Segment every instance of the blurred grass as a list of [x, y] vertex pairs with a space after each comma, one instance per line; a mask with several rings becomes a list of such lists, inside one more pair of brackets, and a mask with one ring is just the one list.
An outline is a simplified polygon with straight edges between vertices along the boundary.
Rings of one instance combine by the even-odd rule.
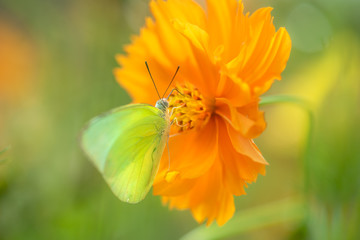
[[[147, 1], [91, 0], [66, 1], [44, 0], [0, 0], [0, 44], [15, 51], [6, 56], [4, 51], [0, 52], [1, 59], [22, 59], [14, 63], [17, 80], [0, 78], [0, 150], [11, 144], [11, 148], [0, 156], [10, 160], [0, 163], [0, 239], [177, 239], [197, 226], [189, 212], [170, 211], [161, 205], [159, 197], [149, 196], [141, 204], [133, 205], [122, 203], [115, 198], [97, 172], [80, 151], [77, 140], [79, 132], [84, 123], [92, 117], [110, 109], [130, 102], [128, 95], [115, 81], [112, 72], [117, 65], [114, 59], [115, 54], [122, 53], [123, 45], [130, 42], [130, 34], [137, 34], [144, 21], [144, 14], [148, 13]], [[293, 48], [289, 63], [281, 82], [276, 82], [268, 94], [292, 94], [311, 102], [315, 112], [315, 125], [312, 141], [306, 142], [308, 124], [306, 114], [294, 107], [282, 105], [264, 108], [269, 128], [255, 141], [270, 164], [267, 168], [267, 177], [260, 176], [257, 183], [249, 186], [248, 195], [236, 198], [237, 210], [240, 218], [224, 226], [232, 231], [250, 216], [254, 218], [249, 210], [293, 196], [304, 195], [306, 209], [303, 221], [297, 218], [274, 225], [264, 227], [259, 217], [257, 230], [220, 238], [225, 239], [286, 239], [360, 239], [358, 226], [360, 222], [360, 190], [359, 110], [360, 22], [358, 18], [359, 1], [322, 0], [310, 1], [245, 1], [245, 8], [250, 10], [269, 5], [274, 7], [275, 25], [287, 27], [293, 40]], [[11, 61], [1, 61], [0, 72], [9, 71]], [[4, 43], [9, 34], [1, 35], [4, 31], [2, 25], [11, 30], [14, 37]], [[304, 154], [309, 164], [304, 168]], [[325, 25], [329, 31], [320, 31]], [[208, 229], [210, 235], [215, 226]]]

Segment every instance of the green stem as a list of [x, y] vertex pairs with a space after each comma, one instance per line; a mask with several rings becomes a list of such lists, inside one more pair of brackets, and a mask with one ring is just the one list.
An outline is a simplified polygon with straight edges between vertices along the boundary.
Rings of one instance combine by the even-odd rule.
[[304, 209], [303, 200], [296, 198], [291, 198], [285, 199], [279, 201], [245, 210], [239, 212], [228, 222], [224, 226], [220, 227], [214, 224], [208, 227], [203, 225], [191, 231], [181, 238], [181, 240], [200, 240], [221, 239], [237, 235], [261, 228], [274, 225], [281, 223], [286, 223], [292, 221], [297, 221], [303, 219], [304, 215]]
[[298, 97], [286, 95], [276, 95], [274, 96], [266, 96], [262, 97], [259, 104], [260, 106], [264, 106], [273, 104], [284, 103], [290, 103], [295, 104], [307, 110], [310, 110], [309, 103], [302, 99]]

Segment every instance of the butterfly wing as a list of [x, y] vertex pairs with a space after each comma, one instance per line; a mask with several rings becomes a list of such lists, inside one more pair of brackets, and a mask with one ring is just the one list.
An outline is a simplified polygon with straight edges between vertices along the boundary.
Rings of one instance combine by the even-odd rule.
[[93, 119], [83, 131], [81, 137], [82, 148], [94, 163], [114, 193], [120, 200], [131, 203], [136, 203], [144, 199], [151, 187], [158, 169], [160, 160], [167, 141], [170, 123], [167, 117], [162, 111], [150, 105], [144, 104], [131, 104], [113, 110]]

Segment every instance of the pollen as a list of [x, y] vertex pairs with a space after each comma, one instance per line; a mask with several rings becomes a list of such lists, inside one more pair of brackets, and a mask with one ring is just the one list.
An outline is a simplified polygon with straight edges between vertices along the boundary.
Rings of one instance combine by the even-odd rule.
[[206, 100], [196, 87], [191, 84], [187, 83], [182, 85], [177, 85], [176, 89], [179, 91], [173, 91], [169, 98], [169, 111], [171, 114], [170, 119], [173, 125], [177, 132], [182, 132], [195, 129], [199, 129], [206, 124], [209, 119], [211, 115], [211, 110], [208, 105]]

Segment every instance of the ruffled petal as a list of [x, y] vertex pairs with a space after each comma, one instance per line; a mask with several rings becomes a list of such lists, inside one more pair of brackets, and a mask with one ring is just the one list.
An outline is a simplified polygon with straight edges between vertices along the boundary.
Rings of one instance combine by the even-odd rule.
[[231, 102], [231, 105], [235, 107], [240, 107], [250, 103], [253, 99], [252, 95], [251, 90], [248, 84], [241, 79], [235, 76], [234, 75], [230, 76], [225, 72], [221, 71], [220, 74], [220, 79], [217, 86], [216, 94], [216, 98], [219, 99], [225, 99], [229, 102]]
[[207, 124], [199, 131], [192, 131], [172, 137], [171, 136], [169, 141], [170, 157], [170, 169], [169, 166], [168, 154], [163, 154], [157, 178], [159, 177], [165, 179], [167, 173], [175, 171], [179, 172], [179, 178], [182, 179], [195, 178], [204, 174], [213, 164], [216, 158], [218, 151], [218, 132], [215, 120], [212, 117]]
[[[180, 63], [184, 62], [188, 57], [192, 58], [191, 50], [189, 45], [183, 37], [176, 31], [174, 29], [172, 25], [173, 16], [169, 15], [169, 9], [173, 9], [174, 1], [166, 1], [168, 2], [160, 1], [152, 1], [150, 4], [150, 8], [152, 12], [156, 22], [154, 29], [158, 38], [158, 40], [164, 51], [168, 56], [169, 60], [169, 64], [172, 63], [176, 66], [176, 63]], [[185, 52], [191, 54], [182, 54]], [[178, 17], [181, 18], [181, 16]]]
[[230, 74], [236, 74], [246, 82], [250, 84], [254, 94], [258, 96], [268, 90], [272, 83], [276, 79], [281, 79], [280, 73], [284, 70], [290, 54], [291, 46], [291, 41], [287, 31], [283, 28], [276, 32], [273, 24], [271, 14], [272, 8], [263, 8], [258, 10], [253, 14], [242, 21], [248, 21], [250, 28], [247, 35], [247, 38], [240, 41], [243, 47], [240, 50], [238, 55], [226, 64], [226, 67]]
[[187, 22], [191, 24], [196, 25], [204, 29], [206, 25], [206, 15], [203, 9], [195, 1], [189, 0], [171, 0], [169, 1], [152, 1], [151, 5], [153, 8], [156, 4], [161, 10], [166, 15], [168, 19], [178, 19], [184, 22]]
[[211, 49], [216, 49], [220, 45], [224, 46], [226, 52], [230, 51], [229, 49], [230, 45], [230, 41], [232, 37], [233, 33], [234, 25], [237, 13], [238, 7], [238, 1], [234, 0], [207, 0], [208, 20], [208, 29], [211, 41]]
[[208, 48], [209, 35], [208, 35], [206, 31], [200, 28], [199, 26], [191, 24], [187, 22], [184, 22], [178, 19], [174, 19], [173, 21], [173, 25], [176, 30], [180, 33], [184, 35], [196, 48], [203, 52], [207, 52]]
[[258, 64], [261, 60], [264, 54], [267, 50], [269, 48], [270, 42], [275, 33], [275, 29], [272, 23], [272, 19], [271, 14], [272, 8], [262, 8], [253, 13], [249, 18], [250, 35], [247, 40], [246, 46], [246, 50], [245, 54], [243, 58], [243, 63], [239, 72], [241, 77], [246, 81], [248, 81], [248, 75], [256, 68]]
[[284, 28], [280, 28], [278, 32], [275, 35], [271, 42], [271, 45], [256, 69], [251, 75], [249, 75], [248, 81], [250, 82], [254, 89], [255, 94], [258, 96], [263, 93], [267, 91], [270, 87], [275, 79], [281, 80], [281, 73], [285, 68], [290, 55], [291, 43], [290, 36]]
[[[239, 146], [239, 137], [241, 138], [241, 136], [235, 136], [233, 135], [237, 133], [231, 132], [231, 136], [228, 132], [232, 131], [223, 120], [220, 119], [218, 124], [219, 126], [219, 136], [222, 140], [219, 147], [221, 151], [219, 151], [221, 160], [224, 166], [224, 174], [225, 182], [227, 186], [230, 190], [232, 194], [236, 195], [240, 195], [245, 194], [243, 187], [247, 185], [245, 183], [250, 183], [256, 181], [258, 174], [265, 175], [265, 167], [267, 163], [262, 157], [260, 153], [255, 152], [254, 145], [250, 143], [246, 143], [246, 139], [242, 142], [246, 145], [242, 146]], [[247, 139], [248, 142], [252, 140]]]
[[[196, 182], [196, 178], [190, 179], [184, 179], [179, 176], [179, 172], [175, 171], [171, 171], [173, 172], [168, 172], [158, 173], [154, 182], [153, 187], [153, 194], [155, 195], [172, 196], [176, 196], [185, 194], [190, 191], [193, 187], [194, 186], [194, 182]], [[176, 173], [175, 174], [174, 178], [170, 180], [166, 178], [172, 173]]]
[[265, 165], [268, 165], [268, 163], [264, 158], [255, 144], [252, 139], [250, 139], [243, 137], [241, 133], [237, 131], [228, 123], [226, 123], [227, 131], [227, 135], [229, 136], [232, 145], [237, 152], [248, 157], [249, 158], [254, 161]]
[[213, 220], [217, 221], [218, 225], [222, 225], [231, 218], [235, 210], [235, 208], [232, 195], [224, 185], [222, 180], [223, 178], [223, 169], [220, 161], [217, 159], [207, 173], [200, 177], [194, 182], [190, 191], [185, 194], [174, 197], [167, 197], [166, 194], [163, 198], [163, 203], [169, 203], [170, 208], [174, 208], [181, 209], [190, 208], [194, 217], [199, 222], [203, 222], [206, 218], [208, 226]]
[[190, 46], [191, 46], [194, 57], [197, 63], [201, 63], [201, 65], [196, 65], [200, 74], [197, 76], [193, 76], [190, 81], [191, 83], [196, 82], [197, 87], [200, 89], [205, 96], [214, 96], [215, 91], [217, 86], [219, 69], [215, 66], [213, 53], [209, 51], [208, 46], [209, 37], [206, 31], [198, 26], [189, 23], [183, 22], [178, 19], [175, 19], [172, 21], [174, 29], [185, 38], [186, 38]]
[[216, 106], [215, 113], [220, 116], [226, 121], [237, 131], [243, 136], [250, 139], [257, 137], [265, 129], [266, 125], [265, 120], [264, 122], [263, 112], [259, 111], [256, 102], [240, 108], [237, 108], [231, 105], [231, 103], [226, 99], [221, 99], [217, 98], [216, 101]]
[[223, 57], [223, 60], [225, 64], [227, 63], [238, 56], [242, 59], [243, 50], [246, 49], [246, 43], [248, 39], [250, 28], [248, 22], [248, 16], [249, 14], [244, 15], [243, 13], [244, 7], [241, 0], [239, 1], [238, 2], [238, 7], [234, 22], [232, 32], [231, 30], [231, 35], [229, 47]]
[[145, 65], [145, 61], [148, 61], [150, 69], [160, 94], [162, 95], [170, 81], [172, 76], [176, 69], [176, 65], [170, 64], [170, 56], [166, 52], [162, 45], [154, 24], [150, 18], [147, 19], [147, 27], [142, 29], [139, 37], [133, 38], [133, 43], [125, 48], [125, 50], [129, 55], [126, 57], [119, 55], [115, 58], [122, 67], [115, 69], [114, 73], [117, 80], [130, 94], [134, 102], [140, 102], [154, 104], [159, 99]]

